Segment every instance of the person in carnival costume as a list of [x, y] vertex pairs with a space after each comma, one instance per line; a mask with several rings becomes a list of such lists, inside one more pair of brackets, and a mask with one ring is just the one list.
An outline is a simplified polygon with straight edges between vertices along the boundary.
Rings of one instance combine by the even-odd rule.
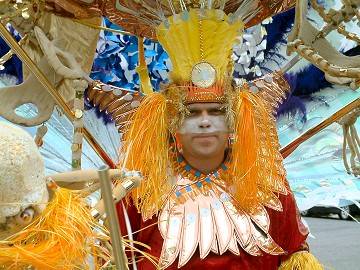
[[[322, 269], [322, 267], [308, 251], [306, 240], [308, 231], [301, 221], [293, 195], [288, 185], [279, 147], [275, 124], [274, 112], [278, 104], [286, 94], [289, 87], [281, 72], [269, 74], [250, 83], [243, 81], [235, 83], [232, 76], [233, 71], [232, 48], [242, 34], [246, 22], [257, 14], [251, 3], [245, 1], [234, 14], [227, 14], [220, 8], [185, 8], [182, 12], [164, 19], [156, 28], [157, 38], [169, 55], [173, 67], [168, 85], [162, 87], [161, 92], [152, 92], [146, 69], [139, 69], [142, 89], [146, 96], [132, 116], [124, 137], [121, 166], [131, 170], [141, 171], [145, 177], [140, 187], [132, 191], [127, 198], [127, 210], [133, 231], [141, 231], [133, 236], [138, 240], [152, 247], [151, 254], [159, 257], [159, 264], [161, 269], [288, 269]], [[138, 269], [153, 269], [152, 264], [145, 259], [138, 263]], [[125, 232], [126, 222], [123, 218], [123, 207], [119, 204], [120, 223]], [[157, 226], [152, 226], [157, 219]]]

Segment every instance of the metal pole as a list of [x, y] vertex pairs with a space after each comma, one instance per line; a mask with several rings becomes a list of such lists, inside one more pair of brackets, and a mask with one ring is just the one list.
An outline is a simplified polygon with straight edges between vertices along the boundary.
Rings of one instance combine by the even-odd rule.
[[109, 226], [111, 241], [113, 249], [113, 255], [115, 260], [116, 270], [124, 270], [128, 269], [127, 262], [122, 243], [122, 239], [117, 213], [115, 209], [115, 206], [112, 192], [111, 181], [109, 174], [109, 167], [105, 165], [105, 166], [100, 167], [98, 171], [101, 188], [102, 196], [104, 201], [105, 209], [109, 222]]

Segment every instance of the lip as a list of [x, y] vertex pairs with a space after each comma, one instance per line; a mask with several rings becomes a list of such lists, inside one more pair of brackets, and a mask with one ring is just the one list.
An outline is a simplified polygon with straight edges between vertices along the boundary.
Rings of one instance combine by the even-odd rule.
[[213, 138], [213, 137], [217, 138], [217, 135], [213, 134], [197, 134], [193, 136], [193, 139], [200, 138], [204, 139], [205, 137], [205, 139], [208, 138]]

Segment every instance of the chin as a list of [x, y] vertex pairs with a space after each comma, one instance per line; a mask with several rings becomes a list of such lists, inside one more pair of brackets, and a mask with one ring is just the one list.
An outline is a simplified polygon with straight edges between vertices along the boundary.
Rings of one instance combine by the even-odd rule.
[[219, 152], [217, 148], [212, 148], [212, 147], [210, 148], [203, 148], [193, 149], [196, 151], [198, 156], [207, 157], [211, 157], [218, 154]]

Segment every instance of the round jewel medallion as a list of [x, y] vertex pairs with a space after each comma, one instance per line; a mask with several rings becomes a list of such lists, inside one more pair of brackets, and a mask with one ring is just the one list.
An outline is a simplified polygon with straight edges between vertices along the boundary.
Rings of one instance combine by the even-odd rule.
[[206, 62], [201, 62], [193, 66], [191, 75], [191, 79], [192, 83], [198, 87], [203, 88], [207, 88], [211, 86], [215, 83], [216, 77], [216, 71], [214, 67], [210, 64]]

